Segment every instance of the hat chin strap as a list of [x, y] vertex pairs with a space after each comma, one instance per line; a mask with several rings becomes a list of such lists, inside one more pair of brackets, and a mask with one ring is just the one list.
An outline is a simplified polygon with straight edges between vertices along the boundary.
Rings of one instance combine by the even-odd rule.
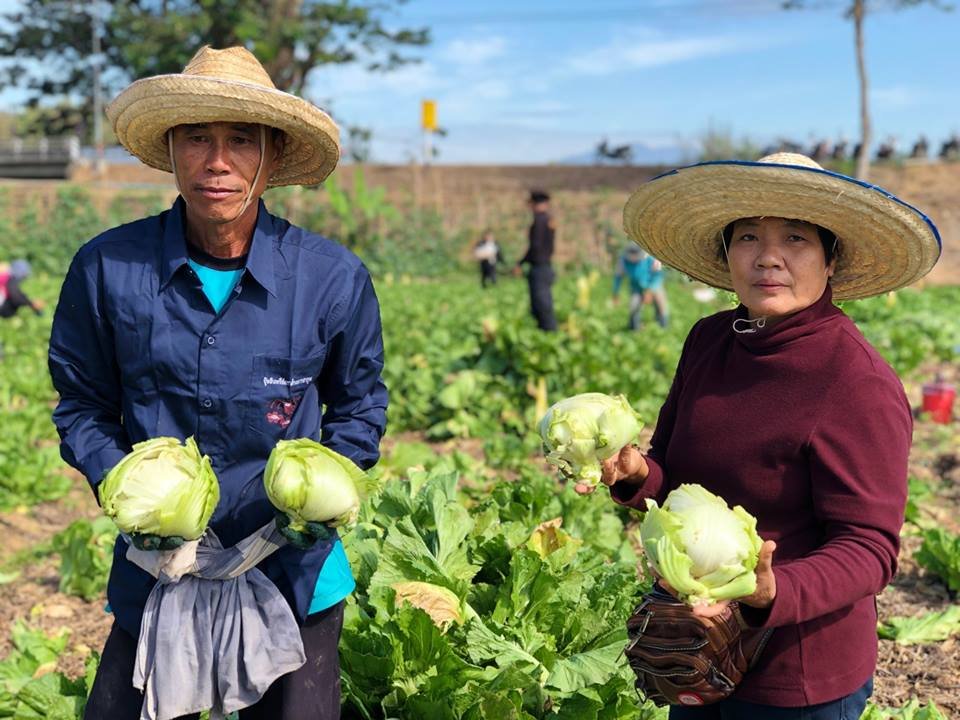
[[[261, 176], [264, 163], [264, 153], [266, 134], [266, 127], [260, 123], [259, 128], [259, 158], [257, 170], [243, 203], [237, 213], [229, 222], [236, 221], [246, 210], [250, 205], [254, 197], [254, 192]], [[173, 127], [167, 131], [167, 141], [169, 157], [177, 192], [183, 195], [177, 172], [176, 163], [173, 150]]]
[[[764, 328], [766, 324], [767, 318], [765, 315], [754, 319], [738, 318], [734, 320], [732, 325], [733, 331], [739, 334], [754, 334], [760, 329]], [[743, 323], [745, 327], [738, 328], [738, 323]]]

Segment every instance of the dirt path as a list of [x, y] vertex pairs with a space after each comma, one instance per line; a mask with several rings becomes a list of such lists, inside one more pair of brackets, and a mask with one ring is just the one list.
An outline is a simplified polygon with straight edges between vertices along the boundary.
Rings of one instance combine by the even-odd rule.
[[[104, 612], [104, 600], [89, 602], [59, 592], [59, 557], [49, 556], [21, 566], [19, 576], [12, 582], [0, 586], [0, 657], [5, 657], [10, 649], [10, 629], [16, 619], [25, 620], [47, 632], [53, 632], [65, 626], [72, 631], [67, 650], [60, 658], [58, 669], [72, 676], [82, 675], [84, 659], [91, 650], [100, 650], [110, 628], [110, 616]], [[5, 541], [0, 548], [0, 564], [4, 565], [13, 558], [49, 542], [52, 537], [78, 519], [98, 517], [99, 509], [85, 480], [77, 472], [66, 470], [74, 480], [73, 488], [67, 496], [55, 502], [42, 503], [31, 508], [0, 514], [0, 523]]]

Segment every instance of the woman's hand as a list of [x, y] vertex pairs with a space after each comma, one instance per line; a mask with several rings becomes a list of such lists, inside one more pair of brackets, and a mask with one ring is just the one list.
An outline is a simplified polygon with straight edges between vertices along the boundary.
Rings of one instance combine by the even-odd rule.
[[[618, 482], [624, 482], [639, 486], [645, 482], [649, 472], [649, 468], [638, 446], [630, 444], [621, 449], [619, 453], [602, 462], [602, 469], [601, 482], [607, 486], [611, 486]], [[595, 490], [595, 486], [582, 483], [577, 483], [574, 488], [577, 493], [583, 495], [590, 494]]]
[[[762, 544], [756, 569], [757, 585], [754, 594], [737, 599], [738, 603], [759, 609], [765, 609], [771, 606], [776, 595], [776, 580], [772, 568], [772, 560], [773, 554], [776, 549], [776, 543], [769, 539]], [[693, 614], [703, 617], [711, 617], [722, 614], [730, 601], [725, 600], [709, 605], [697, 605], [693, 607]], [[661, 579], [660, 584], [664, 584]]]

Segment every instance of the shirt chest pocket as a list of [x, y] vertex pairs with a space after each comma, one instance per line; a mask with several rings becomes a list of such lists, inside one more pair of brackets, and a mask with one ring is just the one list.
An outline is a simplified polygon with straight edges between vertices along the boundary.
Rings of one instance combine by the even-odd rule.
[[316, 399], [316, 391], [310, 392], [322, 369], [327, 352], [323, 349], [305, 357], [295, 357], [271, 355], [255, 355], [247, 401], [246, 424], [253, 430], [279, 439], [291, 423], [305, 397]]

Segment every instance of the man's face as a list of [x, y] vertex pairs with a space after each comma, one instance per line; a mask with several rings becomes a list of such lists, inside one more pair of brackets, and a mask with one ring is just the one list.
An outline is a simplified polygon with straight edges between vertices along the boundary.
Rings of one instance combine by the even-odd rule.
[[[173, 131], [173, 152], [181, 193], [191, 213], [205, 222], [224, 223], [236, 219], [254, 181], [261, 156], [259, 125], [227, 122], [213, 122], [202, 124], [177, 126]], [[269, 130], [264, 134], [266, 146], [263, 150], [263, 166], [253, 194], [254, 201], [262, 194], [275, 165], [277, 153], [272, 140], [272, 134]]]

